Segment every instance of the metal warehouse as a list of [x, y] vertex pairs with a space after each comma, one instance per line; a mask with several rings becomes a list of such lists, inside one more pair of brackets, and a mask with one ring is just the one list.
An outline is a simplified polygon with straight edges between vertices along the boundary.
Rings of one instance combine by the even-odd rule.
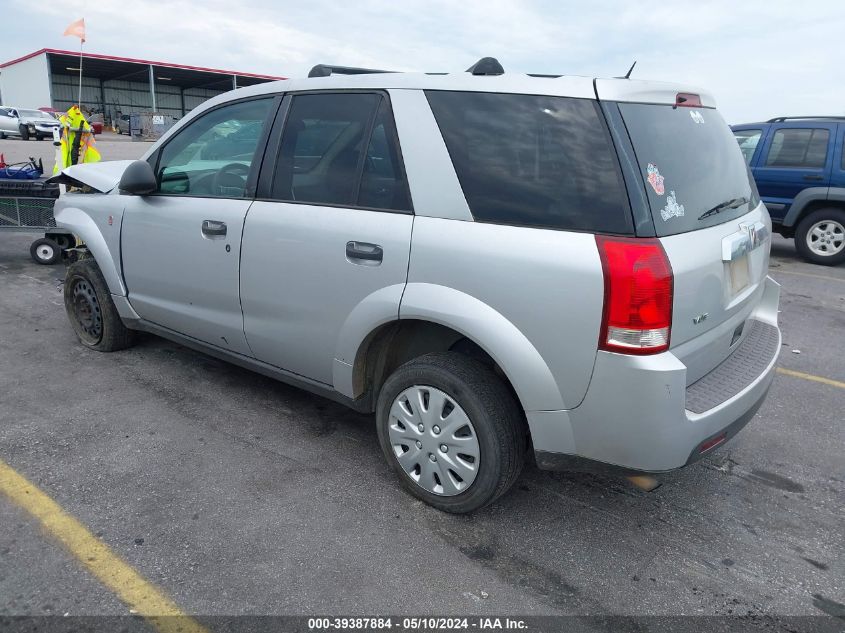
[[79, 52], [50, 49], [41, 50], [0, 65], [0, 101], [3, 105], [32, 109], [47, 107], [65, 110], [78, 100], [80, 61], [82, 65], [82, 103], [94, 113], [102, 113], [107, 122], [113, 120], [118, 113], [157, 112], [179, 118], [207, 99], [231, 89], [282, 79], [281, 77], [199, 67], [170, 63], [86, 53], [81, 58]]

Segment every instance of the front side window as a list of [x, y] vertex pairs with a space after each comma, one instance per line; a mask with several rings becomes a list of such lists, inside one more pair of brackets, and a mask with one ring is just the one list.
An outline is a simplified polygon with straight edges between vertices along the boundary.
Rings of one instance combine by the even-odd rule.
[[824, 167], [826, 161], [830, 130], [824, 129], [794, 128], [792, 129], [779, 129], [775, 131], [765, 166], [773, 167], [810, 168], [818, 169]]
[[245, 196], [246, 184], [271, 107], [274, 101], [272, 97], [235, 103], [215, 109], [190, 123], [165, 145], [160, 156], [157, 173], [160, 193], [169, 195], [238, 198]]
[[733, 132], [746, 163], [750, 165], [762, 135], [762, 129], [747, 129], [745, 130], [736, 130]]
[[300, 94], [293, 97], [285, 124], [273, 186], [272, 197], [278, 200], [305, 203], [398, 210], [410, 210], [410, 203], [397, 146], [393, 120], [388, 101], [379, 94], [371, 93]]
[[617, 158], [597, 104], [593, 100], [532, 95], [438, 91], [425, 92], [447, 147], [469, 207], [476, 221], [532, 227], [624, 234], [632, 233], [631, 213]]

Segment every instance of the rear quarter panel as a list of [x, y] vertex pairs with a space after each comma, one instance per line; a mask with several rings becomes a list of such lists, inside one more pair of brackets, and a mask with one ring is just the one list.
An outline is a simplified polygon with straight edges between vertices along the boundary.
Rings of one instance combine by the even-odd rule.
[[400, 310], [400, 318], [421, 318], [436, 321], [460, 331], [481, 346], [494, 358], [514, 385], [525, 410], [556, 410], [576, 407], [584, 399], [595, 359], [604, 297], [602, 270], [594, 238], [591, 234], [498, 225], [418, 216], [415, 220], [408, 283]]

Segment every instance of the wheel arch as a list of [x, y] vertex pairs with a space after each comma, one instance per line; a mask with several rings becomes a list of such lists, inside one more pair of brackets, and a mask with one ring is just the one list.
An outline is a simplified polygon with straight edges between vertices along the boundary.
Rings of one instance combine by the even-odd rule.
[[827, 206], [840, 207], [845, 207], [845, 189], [832, 187], [811, 187], [801, 191], [795, 197], [782, 223], [783, 227], [793, 231], [804, 217], [811, 212]]
[[126, 291], [114, 257], [119, 257], [119, 253], [113, 253], [96, 223], [87, 213], [77, 207], [69, 206], [62, 206], [54, 213], [58, 227], [66, 229], [74, 235], [78, 236], [85, 245], [98, 265], [112, 295], [126, 296]]
[[392, 303], [392, 317], [384, 310], [379, 321], [369, 320], [366, 328], [347, 327], [359, 306], [348, 319], [341, 333], [343, 349], [339, 346], [335, 360], [334, 387], [346, 396], [357, 398], [371, 389], [374, 398], [389, 373], [403, 363], [428, 352], [456, 350], [492, 363], [498, 369], [524, 411], [565, 409], [562, 396], [551, 371], [535, 347], [516, 327], [500, 313], [478, 299], [452, 288], [431, 284], [410, 283], [405, 286], [398, 315]]

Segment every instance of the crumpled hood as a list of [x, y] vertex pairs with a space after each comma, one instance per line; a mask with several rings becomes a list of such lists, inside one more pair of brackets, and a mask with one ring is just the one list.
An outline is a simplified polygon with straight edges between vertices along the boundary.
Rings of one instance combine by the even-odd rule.
[[49, 182], [79, 186], [80, 183], [102, 193], [108, 193], [117, 186], [126, 168], [135, 161], [131, 160], [122, 160], [118, 161], [106, 161], [97, 163], [73, 165], [65, 169], [59, 174], [49, 179]]

